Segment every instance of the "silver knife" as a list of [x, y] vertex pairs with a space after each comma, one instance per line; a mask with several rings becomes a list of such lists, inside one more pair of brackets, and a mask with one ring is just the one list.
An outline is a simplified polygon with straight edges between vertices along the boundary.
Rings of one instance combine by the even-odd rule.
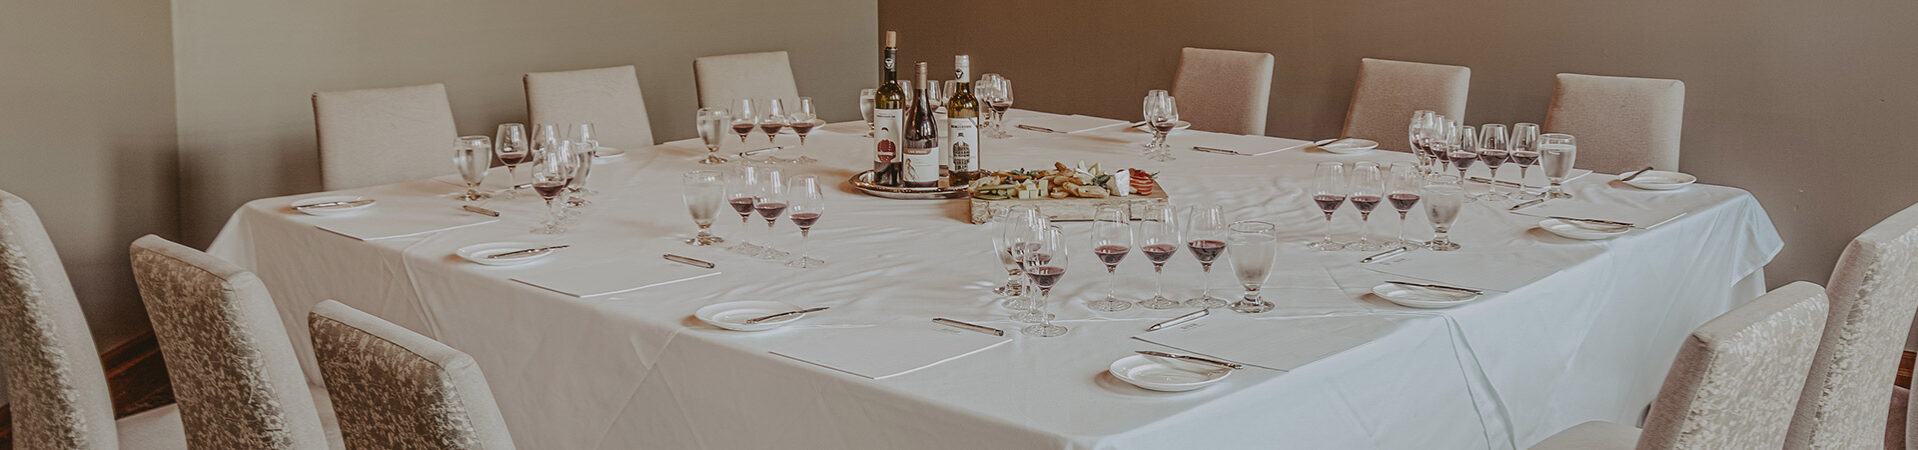
[[1152, 325], [1146, 329], [1146, 333], [1172, 327], [1199, 319], [1209, 315], [1209, 309], [1203, 309], [1189, 313]]
[[503, 253], [486, 256], [487, 259], [520, 256], [530, 254], [546, 252], [559, 249], [569, 248], [569, 245], [558, 245], [552, 246], [526, 249]]
[[1579, 218], [1560, 216], [1548, 216], [1548, 218], [1562, 220], [1612, 225], [1630, 227], [1635, 225], [1632, 223], [1599, 219]]
[[1399, 247], [1376, 254], [1367, 257], [1360, 260], [1360, 263], [1368, 263], [1385, 260], [1397, 255], [1410, 251], [1410, 247], [1406, 246], [1399, 246]]
[[755, 156], [761, 153], [771, 152], [785, 149], [782, 146], [771, 147], [739, 152], [738, 156]]
[[1644, 168], [1620, 179], [1620, 181], [1630, 181], [1643, 174], [1653, 169], [1650, 165]]
[[795, 315], [826, 310], [830, 307], [816, 307], [797, 310], [789, 311], [748, 319], [743, 323], [750, 324], [756, 324], [765, 321]]
[[1386, 281], [1387, 283], [1404, 286], [1427, 288], [1469, 293], [1481, 296], [1484, 292], [1480, 290], [1460, 287], [1432, 284], [1407, 282], [1403, 281]]
[[323, 202], [305, 205], [295, 206], [295, 209], [326, 208], [345, 207], [358, 206], [372, 203], [375, 201], [367, 198], [362, 200], [340, 201]]
[[716, 267], [715, 263], [674, 254], [663, 254], [663, 258], [667, 260], [702, 268], [711, 269]]
[[491, 209], [470, 205], [464, 205], [460, 208], [466, 211], [491, 217], [499, 217], [500, 213]]
[[1195, 146], [1191, 148], [1196, 151], [1243, 156], [1251, 156], [1251, 155], [1227, 149], [1223, 149], [1199, 146]]
[[1524, 187], [1520, 184], [1515, 182], [1501, 180], [1496, 181], [1482, 177], [1469, 177], [1468, 180], [1476, 183], [1487, 184], [1494, 184], [1512, 187]]
[[1508, 210], [1514, 211], [1528, 207], [1540, 204], [1547, 200], [1544, 198], [1540, 198], [1519, 203], [1512, 206]]
[[945, 325], [967, 330], [997, 336], [1004, 336], [1005, 332], [999, 329], [946, 318], [935, 318], [931, 321], [937, 324]]
[[1244, 367], [1242, 364], [1196, 356], [1174, 354], [1148, 350], [1140, 350], [1135, 352], [1143, 355], [1197, 362], [1234, 370], [1241, 369]]
[[1049, 133], [1061, 133], [1061, 132], [1048, 128], [1024, 124], [1015, 126], [1018, 128], [1033, 131]]

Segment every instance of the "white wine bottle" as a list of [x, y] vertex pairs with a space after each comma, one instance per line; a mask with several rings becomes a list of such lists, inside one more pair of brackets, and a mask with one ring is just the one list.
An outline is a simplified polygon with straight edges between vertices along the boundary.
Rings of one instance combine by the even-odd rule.
[[956, 55], [955, 60], [956, 84], [946, 106], [948, 113], [948, 134], [946, 138], [950, 169], [950, 181], [952, 186], [960, 186], [970, 183], [980, 169], [979, 160], [980, 156], [978, 128], [979, 113], [977, 100], [970, 86], [969, 55]]
[[939, 169], [944, 159], [940, 155], [933, 109], [928, 99], [927, 86], [927, 62], [917, 62], [917, 83], [914, 88], [913, 99], [906, 113], [906, 120], [903, 132], [903, 151], [905, 158], [904, 178], [906, 187], [936, 187], [945, 183]]
[[896, 70], [897, 36], [895, 31], [887, 31], [882, 61], [884, 73], [883, 82], [874, 93], [874, 164], [872, 182], [879, 185], [896, 187], [903, 186], [903, 158], [901, 154], [906, 102], [904, 90], [900, 88]]

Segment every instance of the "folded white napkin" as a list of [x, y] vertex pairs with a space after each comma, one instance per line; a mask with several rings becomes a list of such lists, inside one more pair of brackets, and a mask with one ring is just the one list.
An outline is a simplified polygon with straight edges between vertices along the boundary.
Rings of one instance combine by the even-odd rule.
[[860, 328], [814, 329], [795, 334], [774, 345], [770, 353], [872, 379], [881, 379], [901, 375], [969, 355], [1009, 342], [1009, 338], [934, 324], [928, 322], [895, 322]]
[[567, 295], [582, 298], [596, 297], [622, 293], [679, 282], [720, 275], [718, 270], [700, 268], [661, 259], [641, 258], [635, 260], [618, 260], [564, 267], [546, 267], [530, 270], [510, 278], [515, 281]]
[[1231, 314], [1214, 314], [1209, 318], [1184, 325], [1134, 336], [1138, 340], [1161, 345], [1187, 352], [1274, 370], [1289, 371], [1369, 342], [1386, 333], [1396, 326], [1396, 320], [1377, 317], [1354, 317], [1254, 319]]
[[312, 222], [320, 229], [361, 240], [374, 240], [414, 236], [496, 222], [500, 219], [466, 212], [452, 206], [441, 208], [426, 208], [404, 211], [385, 211], [378, 209], [389, 205], [375, 205], [373, 209], [358, 214], [312, 218]]

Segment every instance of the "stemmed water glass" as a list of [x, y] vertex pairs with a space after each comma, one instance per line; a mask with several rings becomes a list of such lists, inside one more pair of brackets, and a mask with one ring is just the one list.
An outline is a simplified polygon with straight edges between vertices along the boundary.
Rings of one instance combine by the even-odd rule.
[[1153, 204], [1144, 206], [1144, 213], [1134, 228], [1138, 235], [1135, 240], [1154, 267], [1156, 277], [1154, 297], [1140, 302], [1140, 305], [1148, 309], [1161, 310], [1179, 308], [1182, 303], [1169, 299], [1164, 295], [1163, 270], [1164, 264], [1175, 254], [1180, 244], [1177, 214], [1175, 210], [1169, 206], [1160, 204]]
[[801, 239], [797, 251], [801, 257], [788, 262], [786, 266], [798, 268], [811, 268], [824, 265], [825, 261], [805, 255], [806, 243], [808, 242], [810, 230], [822, 216], [825, 209], [824, 194], [817, 177], [812, 174], [792, 178], [787, 189], [789, 211], [788, 218], [800, 229]]
[[1277, 239], [1276, 226], [1270, 223], [1257, 221], [1241, 221], [1230, 224], [1227, 240], [1230, 249], [1227, 253], [1238, 279], [1246, 291], [1243, 299], [1230, 305], [1235, 312], [1250, 314], [1267, 312], [1275, 308], [1274, 303], [1261, 299], [1260, 290], [1269, 274], [1277, 253]]
[[1175, 160], [1165, 142], [1170, 132], [1180, 120], [1175, 98], [1169, 95], [1149, 95], [1143, 102], [1145, 120], [1152, 129], [1153, 135], [1147, 157], [1152, 160], [1162, 162]]
[[1513, 127], [1510, 139], [1511, 157], [1512, 162], [1519, 165], [1521, 173], [1518, 192], [1521, 198], [1533, 198], [1537, 195], [1527, 191], [1528, 168], [1537, 162], [1540, 156], [1538, 149], [1540, 137], [1538, 124], [1530, 123], [1517, 123]]
[[1088, 307], [1096, 311], [1109, 312], [1125, 311], [1133, 305], [1129, 302], [1118, 300], [1116, 296], [1116, 267], [1129, 252], [1133, 244], [1133, 239], [1128, 212], [1124, 207], [1102, 206], [1097, 209], [1094, 215], [1092, 238], [1092, 245], [1095, 254], [1108, 270], [1107, 297], [1089, 303]]
[[1323, 251], [1343, 250], [1344, 245], [1336, 242], [1332, 239], [1334, 214], [1346, 200], [1347, 196], [1345, 166], [1338, 162], [1319, 162], [1315, 168], [1315, 186], [1313, 201], [1323, 212], [1326, 218], [1325, 232], [1322, 240], [1309, 245], [1309, 247]]
[[1509, 199], [1507, 195], [1500, 191], [1498, 173], [1499, 169], [1510, 156], [1509, 143], [1505, 125], [1501, 124], [1483, 124], [1480, 130], [1480, 137], [1479, 154], [1491, 173], [1490, 187], [1487, 193], [1482, 195], [1480, 199], [1496, 201]]
[[457, 139], [453, 160], [460, 175], [467, 188], [458, 198], [463, 201], [471, 202], [490, 198], [490, 195], [480, 192], [477, 188], [482, 184], [494, 157], [490, 137], [475, 135], [473, 136], [462, 136]]
[[1227, 306], [1229, 302], [1211, 295], [1209, 277], [1210, 270], [1216, 258], [1227, 250], [1225, 239], [1225, 223], [1222, 216], [1222, 210], [1218, 205], [1192, 207], [1186, 223], [1183, 237], [1189, 251], [1202, 264], [1202, 292], [1196, 297], [1185, 301], [1184, 306], [1192, 308], [1211, 308]]
[[505, 190], [505, 197], [509, 199], [517, 197], [517, 184], [515, 170], [520, 164], [530, 161], [532, 155], [525, 126], [519, 123], [506, 123], [498, 126], [495, 153], [503, 165], [507, 167], [509, 174], [508, 189]]
[[754, 101], [749, 98], [735, 99], [731, 114], [731, 123], [732, 131], [738, 135], [743, 145], [746, 145], [749, 134], [757, 127], [759, 117], [755, 112]]
[[531, 232], [539, 234], [562, 234], [565, 230], [561, 223], [561, 214], [560, 205], [563, 201], [555, 202], [564, 195], [567, 186], [572, 177], [573, 168], [570, 158], [564, 153], [564, 143], [536, 153], [532, 168], [533, 188], [547, 204], [549, 217], [540, 227]]
[[868, 126], [868, 131], [864, 136], [871, 139], [875, 134], [874, 105], [875, 101], [876, 89], [869, 88], [860, 90], [859, 104], [862, 116], [865, 122]]
[[698, 110], [696, 114], [696, 124], [698, 133], [709, 153], [705, 158], [698, 161], [702, 164], [721, 164], [728, 161], [724, 158], [720, 157], [716, 154], [723, 143], [727, 127], [731, 120], [728, 110], [721, 108], [705, 107]]
[[795, 162], [804, 164], [816, 162], [816, 160], [804, 154], [806, 150], [806, 138], [813, 129], [823, 124], [818, 115], [813, 100], [809, 97], [799, 97], [799, 111], [791, 113], [789, 126], [793, 129], [799, 138], [801, 155], [795, 158]]
[[570, 196], [570, 206], [578, 206], [592, 203], [584, 198], [598, 192], [587, 188], [588, 177], [599, 147], [594, 124], [590, 123], [576, 123], [569, 127], [569, 139], [573, 144], [573, 149], [577, 158], [583, 158], [577, 168], [579, 172], [576, 183], [572, 184], [569, 188], [571, 192], [578, 195]]
[[706, 246], [724, 242], [723, 238], [712, 233], [711, 228], [721, 200], [725, 192], [725, 177], [722, 172], [711, 170], [699, 170], [685, 173], [682, 178], [683, 198], [693, 220], [698, 228], [697, 234], [683, 242], [696, 246]]
[[1037, 216], [1037, 210], [1029, 205], [1007, 206], [994, 207], [990, 210], [992, 226], [989, 230], [995, 252], [1008, 274], [1008, 281], [993, 290], [995, 294], [1013, 297], [1007, 300], [1007, 307], [1015, 309], [1011, 303], [1020, 299], [1025, 292], [1022, 273], [1013, 255], [1013, 248], [1008, 243], [1008, 230], [1017, 224]]
[[759, 121], [758, 125], [762, 132], [767, 135], [770, 145], [776, 144], [776, 137], [787, 124], [788, 119], [782, 99], [775, 98], [769, 100], [767, 111]]
[[1069, 251], [1061, 229], [1055, 226], [1048, 226], [1038, 234], [1032, 249], [1020, 260], [1031, 283], [1039, 288], [1039, 294], [1031, 308], [1039, 322], [1021, 329], [1025, 334], [1037, 337], [1054, 337], [1066, 334], [1068, 328], [1051, 323], [1054, 315], [1043, 311], [1048, 302], [1050, 291], [1063, 276], [1068, 265]]
[[1574, 167], [1576, 154], [1576, 142], [1574, 136], [1561, 133], [1546, 133], [1541, 136], [1541, 143], [1538, 148], [1541, 155], [1541, 165], [1549, 182], [1549, 187], [1546, 196], [1551, 198], [1570, 199], [1572, 195], [1563, 191], [1562, 184]]
[[1433, 176], [1423, 188], [1423, 199], [1426, 204], [1428, 217], [1434, 228], [1435, 238], [1425, 246], [1435, 251], [1450, 251], [1459, 249], [1460, 245], [1449, 240], [1449, 233], [1457, 219], [1461, 208], [1466, 199], [1466, 194], [1462, 185], [1448, 175]]
[[1401, 223], [1392, 245], [1404, 245], [1411, 243], [1403, 238], [1409, 211], [1420, 201], [1422, 189], [1425, 182], [1425, 175], [1421, 173], [1419, 169], [1405, 162], [1394, 162], [1389, 169], [1390, 185], [1388, 199], [1401, 217]]
[[1360, 162], [1355, 165], [1350, 175], [1348, 183], [1351, 193], [1348, 199], [1361, 215], [1361, 229], [1358, 241], [1349, 248], [1356, 250], [1371, 251], [1382, 249], [1384, 245], [1370, 241], [1369, 215], [1383, 201], [1386, 193], [1385, 179], [1377, 163], [1369, 162]]

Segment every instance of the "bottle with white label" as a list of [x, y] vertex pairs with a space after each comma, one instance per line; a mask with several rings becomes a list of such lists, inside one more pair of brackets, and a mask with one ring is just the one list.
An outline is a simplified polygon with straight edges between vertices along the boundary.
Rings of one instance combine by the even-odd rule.
[[946, 106], [948, 113], [947, 153], [949, 160], [951, 185], [958, 186], [968, 184], [977, 174], [980, 169], [979, 160], [980, 154], [979, 145], [981, 141], [978, 134], [979, 106], [970, 86], [969, 55], [957, 55], [955, 59], [956, 85]]
[[907, 187], [937, 187], [946, 183], [940, 167], [946, 162], [940, 154], [933, 110], [927, 94], [927, 62], [917, 62], [917, 82], [915, 86], [912, 103], [906, 112], [906, 119], [902, 141], [905, 160], [904, 180]]
[[904, 90], [900, 88], [895, 64], [897, 50], [896, 43], [896, 32], [888, 30], [883, 55], [884, 80], [874, 94], [874, 164], [872, 182], [876, 185], [898, 187], [903, 185], [903, 158], [901, 154], [906, 100]]

